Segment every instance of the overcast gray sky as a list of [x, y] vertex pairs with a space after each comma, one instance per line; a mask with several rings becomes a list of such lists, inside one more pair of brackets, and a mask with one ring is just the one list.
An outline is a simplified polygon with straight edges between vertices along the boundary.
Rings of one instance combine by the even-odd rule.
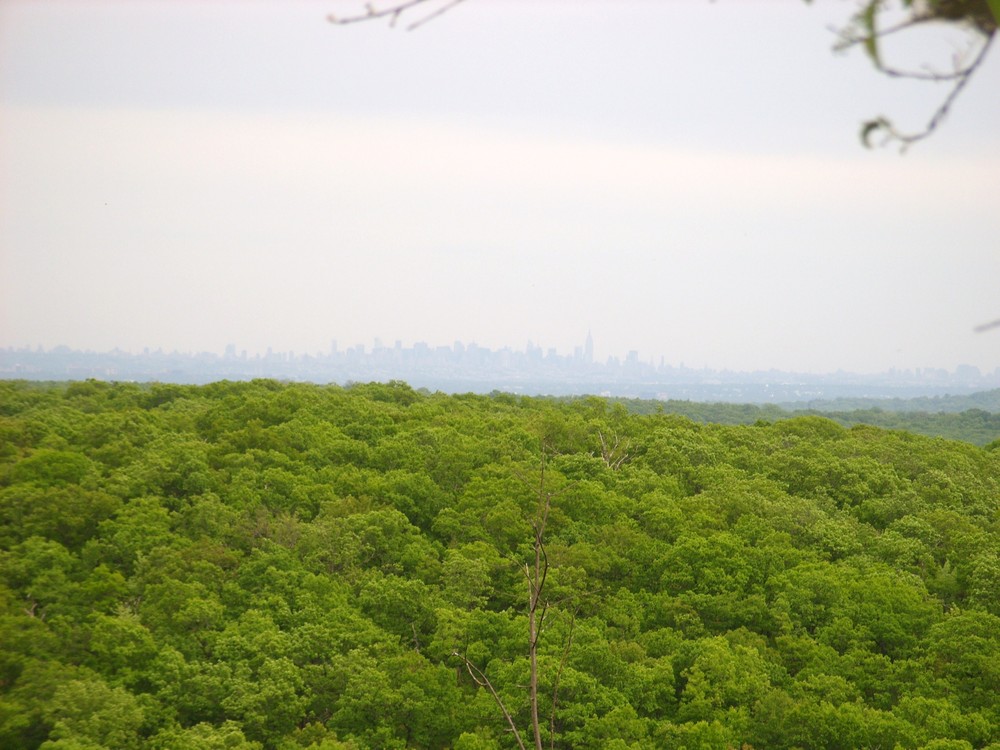
[[[942, 88], [881, 79], [859, 52], [836, 56], [829, 25], [844, 22], [854, 5], [841, 2], [664, 0], [596, 2], [471, 0], [413, 33], [375, 22], [336, 28], [324, 18], [351, 5], [343, 2], [195, 2], [0, 0], [0, 346], [204, 350], [290, 350], [313, 353], [374, 340], [521, 347], [529, 340], [567, 354], [592, 331], [598, 358], [638, 349], [642, 358], [697, 367], [872, 372], [895, 367], [1000, 367], [1000, 332], [974, 334], [973, 327], [1000, 317], [1000, 51], [995, 51], [936, 136], [900, 156], [896, 148], [865, 151], [856, 137], [861, 120], [883, 113], [916, 130], [946, 93]], [[899, 55], [955, 54], [957, 42], [934, 32], [899, 49]]]

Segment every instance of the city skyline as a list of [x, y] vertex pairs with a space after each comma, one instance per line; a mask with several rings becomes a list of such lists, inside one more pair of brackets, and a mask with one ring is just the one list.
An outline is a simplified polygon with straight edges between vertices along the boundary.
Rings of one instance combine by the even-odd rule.
[[[334, 339], [327, 350], [312, 353], [270, 349], [253, 353], [229, 343], [222, 351], [179, 352], [145, 347], [137, 353], [115, 348], [109, 351], [75, 350], [63, 345], [52, 348], [0, 348], [0, 378], [56, 380], [96, 379], [179, 382], [204, 382], [265, 377], [310, 382], [359, 382], [400, 380], [449, 392], [506, 389], [529, 393], [620, 395], [667, 398], [661, 387], [670, 387], [677, 397], [676, 385], [699, 385], [682, 393], [687, 397], [739, 400], [746, 395], [742, 386], [753, 385], [752, 392], [773, 401], [782, 392], [790, 401], [817, 397], [824, 392], [887, 396], [902, 388], [910, 396], [942, 394], [952, 387], [968, 393], [1000, 386], [1000, 366], [989, 372], [964, 362], [952, 368], [891, 369], [878, 373], [860, 373], [841, 370], [824, 373], [808, 373], [773, 369], [753, 371], [700, 367], [656, 357], [642, 358], [638, 349], [595, 362], [591, 349], [593, 342], [591, 336], [569, 354], [528, 341], [523, 348], [503, 347], [496, 349], [459, 341], [435, 345], [421, 340], [406, 346], [398, 339], [387, 345], [377, 337], [370, 347], [363, 344], [343, 347]], [[821, 390], [797, 390], [797, 384]], [[726, 386], [720, 390], [701, 386]]]
[[149, 355], [164, 355], [188, 357], [208, 356], [226, 359], [266, 359], [270, 358], [305, 359], [358, 355], [366, 356], [395, 351], [426, 353], [440, 352], [459, 353], [474, 351], [531, 355], [544, 359], [565, 359], [598, 366], [616, 366], [632, 363], [656, 369], [744, 373], [759, 372], [780, 372], [814, 376], [828, 376], [843, 373], [851, 375], [884, 375], [888, 373], [978, 373], [985, 377], [1000, 376], [1000, 364], [993, 368], [984, 368], [968, 362], [955, 362], [949, 366], [905, 367], [889, 367], [879, 371], [859, 371], [840, 368], [825, 371], [791, 370], [775, 367], [748, 369], [717, 367], [670, 358], [665, 354], [654, 354], [635, 349], [595, 357], [593, 336], [589, 331], [583, 343], [561, 348], [537, 342], [529, 337], [523, 345], [505, 344], [496, 347], [484, 346], [475, 341], [453, 340], [449, 343], [422, 339], [407, 341], [399, 338], [389, 341], [377, 335], [367, 341], [355, 341], [344, 346], [339, 338], [331, 338], [327, 347], [307, 351], [268, 345], [258, 349], [246, 348], [232, 341], [219, 348], [176, 348], [157, 346], [94, 348], [81, 348], [62, 343], [47, 347], [40, 344], [29, 344], [0, 346], [0, 351], [51, 353], [61, 351], [92, 355], [123, 354], [130, 356]]
[[[349, 0], [225, 3], [6, 0], [0, 14], [0, 346], [222, 351], [229, 342], [251, 351], [323, 352], [332, 336], [347, 343], [473, 341], [493, 349], [530, 340], [571, 353], [586, 329], [593, 330], [596, 361], [629, 353], [718, 369], [816, 372], [1000, 366], [1000, 330], [973, 331], [999, 316], [1000, 218], [995, 199], [1000, 161], [1000, 54], [993, 50], [933, 137], [907, 151], [862, 148], [859, 123], [883, 113], [905, 126], [920, 127], [941, 101], [941, 88], [881, 78], [860, 49], [841, 56], [830, 51], [852, 11], [842, 2], [592, 2], [471, 0], [411, 33], [378, 22], [336, 27], [325, 16], [349, 11]], [[896, 33], [879, 48], [888, 60], [946, 65], [963, 40], [925, 27], [917, 39]]]

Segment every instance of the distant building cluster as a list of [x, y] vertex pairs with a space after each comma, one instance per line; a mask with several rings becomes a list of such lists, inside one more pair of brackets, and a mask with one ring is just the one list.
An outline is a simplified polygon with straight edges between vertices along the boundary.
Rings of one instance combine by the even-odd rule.
[[924, 395], [959, 394], [1000, 387], [1000, 368], [986, 375], [973, 366], [961, 365], [953, 373], [943, 369], [893, 370], [877, 375], [860, 375], [842, 372], [821, 375], [768, 371], [743, 372], [690, 368], [641, 360], [637, 351], [629, 351], [623, 360], [612, 356], [602, 363], [594, 362], [594, 341], [589, 333], [585, 343], [566, 356], [529, 342], [522, 351], [509, 348], [493, 349], [457, 341], [452, 346], [433, 346], [422, 341], [405, 348], [399, 340], [389, 347], [377, 339], [370, 350], [361, 344], [341, 350], [334, 340], [326, 354], [300, 354], [269, 349], [264, 354], [249, 355], [230, 344], [223, 353], [187, 353], [144, 350], [140, 353], [76, 351], [63, 346], [52, 349], [9, 348], [0, 350], [0, 379], [77, 380], [91, 378], [120, 381], [197, 383], [260, 378], [342, 384], [357, 382], [403, 380], [415, 387], [448, 392], [490, 392], [495, 390], [534, 395], [563, 395], [588, 394], [647, 398], [754, 403], [784, 403], [843, 397], [907, 398]]

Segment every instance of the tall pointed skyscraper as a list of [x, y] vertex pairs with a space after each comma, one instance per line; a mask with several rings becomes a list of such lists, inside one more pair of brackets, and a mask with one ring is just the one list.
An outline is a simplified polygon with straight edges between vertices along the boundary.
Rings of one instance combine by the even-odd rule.
[[589, 328], [586, 340], [584, 353], [585, 357], [585, 361], [589, 364], [593, 362], [593, 339]]

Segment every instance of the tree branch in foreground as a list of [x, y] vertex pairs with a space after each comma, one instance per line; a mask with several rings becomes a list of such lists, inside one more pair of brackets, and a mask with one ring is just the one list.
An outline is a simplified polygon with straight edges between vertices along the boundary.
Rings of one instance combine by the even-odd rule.
[[[939, 83], [948, 82], [953, 84], [945, 99], [937, 108], [923, 130], [915, 133], [902, 132], [884, 115], [862, 123], [860, 138], [865, 148], [871, 148], [873, 135], [880, 132], [885, 136], [881, 146], [894, 141], [900, 143], [903, 152], [911, 145], [926, 138], [936, 131], [959, 95], [982, 64], [996, 34], [997, 20], [990, 9], [977, 0], [960, 0], [946, 4], [942, 3], [918, 4], [904, 1], [903, 5], [910, 10], [909, 17], [880, 29], [878, 24], [881, 15], [889, 5], [883, 0], [868, 0], [846, 28], [836, 31], [840, 38], [834, 49], [840, 51], [856, 46], [861, 46], [877, 70], [888, 77]], [[970, 36], [969, 46], [963, 53], [955, 55], [951, 71], [934, 70], [928, 64], [917, 70], [906, 70], [887, 65], [881, 55], [880, 44], [884, 38], [932, 22], [938, 22], [962, 26]], [[977, 46], [978, 52], [972, 55]]]
[[877, 131], [882, 131], [885, 136], [884, 144], [894, 141], [899, 142], [903, 152], [911, 145], [932, 135], [949, 112], [952, 105], [985, 59], [994, 37], [990, 35], [986, 40], [973, 62], [949, 74], [922, 74], [902, 72], [879, 67], [882, 72], [894, 77], [939, 81], [954, 80], [954, 86], [928, 122], [924, 129], [915, 133], [905, 133], [898, 129], [888, 118], [881, 116], [863, 123], [860, 135], [863, 145], [867, 148], [871, 148], [871, 138]]
[[[344, 25], [365, 21], [388, 18], [390, 27], [395, 27], [401, 16], [419, 6], [432, 6], [436, 0], [406, 0], [379, 7], [371, 2], [366, 3], [364, 12], [342, 16], [330, 13], [326, 19], [333, 24]], [[442, 15], [458, 5], [465, 0], [447, 0], [407, 26], [405, 30], [413, 30]]]

